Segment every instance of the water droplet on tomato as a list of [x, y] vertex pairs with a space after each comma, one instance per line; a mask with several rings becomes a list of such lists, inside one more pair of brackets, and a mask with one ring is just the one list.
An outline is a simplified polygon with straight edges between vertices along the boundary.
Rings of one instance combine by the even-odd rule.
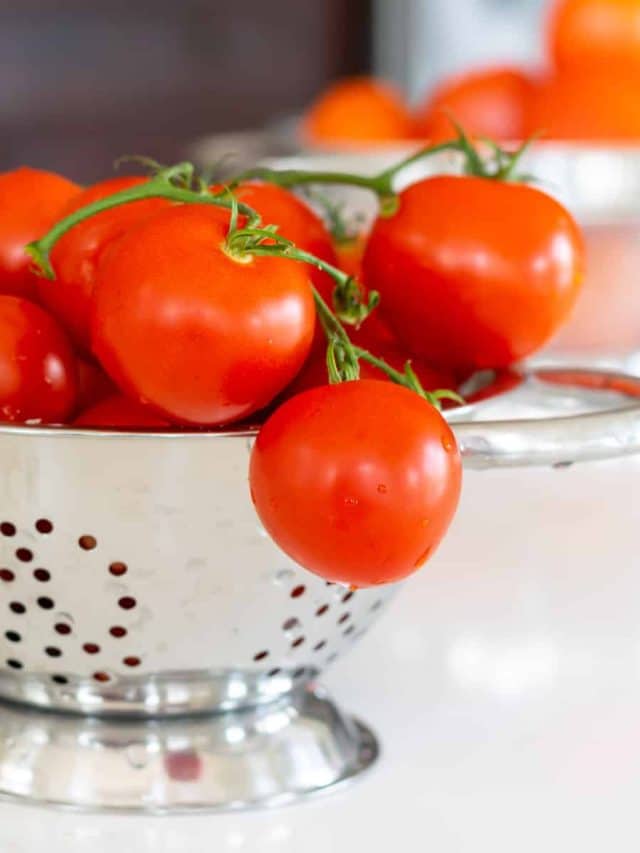
[[377, 489], [378, 493], [382, 494], [386, 494], [388, 490], [386, 485], [382, 483], [378, 484]]
[[430, 544], [425, 550], [418, 558], [414, 564], [414, 568], [420, 568], [425, 564], [429, 557], [432, 550], [432, 546]]
[[443, 435], [441, 439], [442, 446], [446, 452], [451, 452], [454, 448], [455, 444], [451, 436]]

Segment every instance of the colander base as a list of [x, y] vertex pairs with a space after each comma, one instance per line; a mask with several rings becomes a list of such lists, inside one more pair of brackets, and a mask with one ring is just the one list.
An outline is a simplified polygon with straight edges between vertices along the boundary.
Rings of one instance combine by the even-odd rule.
[[374, 763], [379, 753], [377, 739], [365, 725], [343, 714], [319, 687], [301, 689], [264, 707], [215, 715], [146, 720], [102, 719], [34, 710], [23, 706], [0, 703], [0, 796], [18, 801], [94, 811], [103, 810], [162, 813], [233, 810], [281, 805], [348, 784]]

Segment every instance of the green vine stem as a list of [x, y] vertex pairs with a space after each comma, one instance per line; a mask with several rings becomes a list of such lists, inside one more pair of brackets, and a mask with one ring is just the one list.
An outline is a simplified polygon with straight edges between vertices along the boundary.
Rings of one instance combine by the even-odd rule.
[[[415, 392], [439, 410], [441, 400], [448, 399], [463, 403], [463, 399], [454, 391], [446, 389], [428, 392], [423, 387], [408, 361], [403, 372], [398, 371], [379, 358], [362, 348], [353, 345], [339, 318], [332, 312], [317, 290], [312, 288], [318, 318], [327, 339], [327, 366], [330, 383], [358, 380], [360, 375], [359, 360], [366, 361], [379, 369], [394, 382]], [[269, 229], [251, 228], [230, 231], [227, 240], [227, 250], [230, 255], [240, 258], [245, 255], [281, 257], [312, 265], [328, 273], [336, 282], [337, 288], [344, 284], [345, 274], [333, 266], [298, 248], [292, 243]]]
[[387, 217], [394, 215], [398, 207], [398, 198], [394, 186], [397, 176], [409, 167], [427, 158], [443, 152], [455, 152], [464, 156], [464, 174], [497, 180], [516, 181], [522, 179], [514, 173], [520, 160], [532, 140], [527, 141], [515, 152], [508, 152], [489, 140], [483, 140], [491, 149], [493, 156], [489, 159], [483, 159], [463, 129], [451, 118], [457, 133], [457, 138], [438, 144], [425, 147], [387, 169], [373, 176], [337, 171], [318, 171], [298, 169], [274, 169], [266, 167], [255, 167], [236, 176], [229, 184], [231, 189], [244, 181], [257, 180], [273, 183], [284, 188], [291, 188], [321, 184], [348, 186], [370, 190], [377, 195], [380, 205], [380, 216]]
[[241, 182], [253, 180], [260, 180], [276, 184], [284, 188], [292, 188], [310, 184], [327, 184], [349, 186], [370, 190], [377, 195], [383, 212], [389, 217], [397, 211], [397, 197], [394, 187], [394, 180], [401, 171], [414, 163], [443, 151], [460, 151], [460, 143], [456, 140], [424, 148], [390, 168], [374, 176], [369, 176], [337, 171], [313, 171], [298, 169], [277, 170], [266, 167], [257, 167], [246, 171], [234, 179], [230, 184], [232, 188]]
[[[312, 288], [318, 318], [327, 338], [327, 364], [329, 379], [334, 383], [359, 379], [359, 360], [364, 360], [377, 367], [393, 381], [415, 392], [439, 410], [441, 399], [463, 400], [455, 392], [447, 390], [428, 392], [424, 390], [410, 363], [406, 363], [404, 372], [400, 372], [367, 351], [353, 345], [341, 321], [360, 324], [378, 304], [378, 293], [371, 293], [366, 304], [361, 301], [362, 292], [357, 282], [345, 272], [303, 250], [277, 233], [277, 225], [260, 227], [260, 216], [253, 208], [238, 202], [227, 186], [219, 193], [212, 192], [190, 163], [180, 163], [175, 166], [161, 169], [147, 181], [106, 197], [75, 211], [55, 224], [47, 234], [26, 246], [27, 251], [45, 277], [56, 279], [50, 259], [51, 251], [58, 240], [76, 225], [103, 211], [150, 198], [162, 198], [182, 204], [208, 204], [230, 210], [230, 226], [223, 249], [229, 256], [239, 261], [251, 256], [283, 257], [310, 265], [328, 274], [335, 283], [334, 300], [338, 316], [332, 312], [316, 289]], [[239, 214], [246, 218], [246, 227], [238, 227]]]
[[75, 211], [55, 224], [45, 236], [27, 245], [26, 250], [43, 276], [49, 279], [55, 279], [55, 273], [51, 264], [50, 255], [55, 244], [62, 236], [79, 223], [101, 212], [121, 205], [152, 198], [161, 198], [180, 203], [207, 204], [232, 210], [235, 206], [239, 213], [247, 217], [248, 224], [252, 227], [260, 223], [260, 216], [255, 210], [230, 198], [227, 192], [215, 194], [204, 183], [196, 177], [193, 165], [189, 163], [182, 163], [160, 170], [147, 181], [101, 199]]

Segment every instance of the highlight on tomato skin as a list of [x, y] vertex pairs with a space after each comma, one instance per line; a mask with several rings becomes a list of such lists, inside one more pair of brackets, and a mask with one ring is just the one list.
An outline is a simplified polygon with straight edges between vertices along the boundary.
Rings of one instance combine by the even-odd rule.
[[71, 346], [64, 332], [53, 318], [32, 302], [15, 296], [1, 295], [0, 300], [0, 419], [5, 422], [16, 423], [62, 424], [75, 408], [78, 391], [76, 363]]
[[432, 366], [458, 371], [505, 367], [528, 356], [545, 343], [569, 316], [580, 290], [584, 273], [584, 246], [580, 229], [566, 209], [550, 196], [528, 185], [469, 176], [439, 176], [419, 181], [401, 193], [397, 214], [376, 220], [363, 262], [365, 287], [380, 292], [380, 313], [410, 352]]
[[34, 272], [32, 261], [24, 250], [27, 244], [43, 235], [57, 220], [68, 201], [81, 191], [78, 185], [58, 174], [28, 167], [20, 168], [0, 174], [0, 293], [31, 298], [35, 296], [38, 277]]
[[408, 108], [405, 104], [401, 95], [391, 83], [365, 76], [340, 79], [326, 89], [309, 108], [304, 118], [302, 132], [305, 140], [311, 144], [376, 143], [406, 140], [414, 137], [414, 124]]
[[[55, 281], [39, 276], [37, 284], [37, 290], [40, 301], [65, 327], [78, 347], [85, 352], [90, 352], [90, 324], [92, 296], [100, 260], [107, 247], [134, 226], [168, 206], [166, 200], [154, 198], [123, 205], [100, 213], [78, 224], [64, 235], [53, 248], [51, 259], [56, 275]], [[146, 182], [147, 178], [139, 176], [128, 176], [111, 178], [97, 183], [74, 196], [61, 212], [60, 219], [81, 208], [102, 199]]]
[[328, 580], [360, 587], [397, 582], [419, 569], [433, 554], [447, 530], [457, 508], [461, 485], [461, 461], [453, 432], [437, 409], [412, 391], [393, 383], [365, 380], [316, 388], [291, 398], [275, 412], [263, 426], [254, 445], [250, 461], [250, 482], [252, 499], [261, 522], [276, 544], [298, 564]]

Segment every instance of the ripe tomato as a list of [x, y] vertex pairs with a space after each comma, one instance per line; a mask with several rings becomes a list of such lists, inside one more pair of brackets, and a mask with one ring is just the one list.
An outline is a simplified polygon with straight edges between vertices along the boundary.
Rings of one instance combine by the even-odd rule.
[[[337, 259], [330, 234], [319, 216], [303, 201], [294, 194], [273, 184], [257, 182], [247, 182], [240, 185], [233, 191], [239, 202], [247, 204], [260, 214], [264, 225], [278, 224], [278, 233], [295, 244], [299, 248], [310, 253], [329, 264], [336, 265]], [[335, 284], [328, 274], [316, 268], [309, 267], [308, 272], [313, 283], [330, 306]]]
[[397, 581], [418, 569], [432, 555], [451, 522], [458, 503], [461, 480], [460, 458], [452, 431], [437, 410], [413, 392], [392, 383], [366, 380], [316, 388], [290, 399], [270, 417], [260, 431], [250, 457], [250, 479], [252, 499], [264, 527], [279, 547], [303, 567], [329, 580], [361, 587]]
[[4, 421], [19, 423], [63, 423], [75, 405], [77, 392], [76, 364], [70, 345], [63, 331], [54, 320], [39, 307], [27, 300], [3, 294], [0, 298], [0, 418]]
[[555, 199], [529, 186], [476, 177], [442, 176], [417, 182], [401, 194], [398, 214], [376, 222], [364, 258], [364, 283], [382, 294], [380, 308], [406, 348], [432, 365], [456, 370], [506, 366], [532, 353], [548, 339], [567, 316], [577, 296], [583, 275], [583, 247], [581, 233], [571, 216]]
[[457, 133], [451, 119], [459, 123], [470, 136], [485, 136], [496, 140], [507, 141], [523, 140], [527, 134], [529, 105], [534, 89], [534, 84], [530, 77], [520, 70], [508, 68], [497, 68], [473, 72], [445, 81], [428, 99], [416, 114], [416, 125], [421, 136], [431, 141], [438, 142], [456, 137]]
[[532, 103], [530, 117], [532, 129], [543, 129], [546, 137], [564, 140], [585, 140], [611, 142], [636, 141], [640, 139], [640, 112], [637, 107], [640, 96], [640, 74], [613, 66], [609, 68], [577, 70], [550, 77], [542, 83]]
[[413, 122], [399, 92], [386, 82], [367, 77], [355, 77], [340, 80], [329, 87], [309, 108], [303, 124], [303, 133], [308, 142], [324, 144], [365, 143], [386, 142], [411, 138], [414, 134]]
[[74, 426], [86, 426], [90, 427], [134, 429], [138, 428], [155, 428], [170, 427], [169, 422], [149, 408], [134, 400], [116, 394], [101, 401], [84, 411], [74, 421]]
[[340, 242], [334, 244], [338, 267], [349, 275], [357, 279], [361, 278], [361, 270], [362, 260], [366, 243], [366, 236], [362, 234], [351, 239]]
[[33, 263], [24, 250], [27, 244], [44, 235], [59, 216], [61, 210], [69, 200], [80, 192], [80, 187], [57, 174], [26, 167], [22, 167], [0, 175], [0, 293], [29, 297], [35, 295], [36, 274], [32, 270]]
[[598, 67], [605, 70], [613, 63], [626, 63], [640, 70], [640, 2], [636, 0], [557, 0], [551, 15], [549, 31], [549, 49], [556, 67], [563, 69]]
[[172, 422], [213, 425], [240, 419], [268, 404], [291, 381], [304, 363], [313, 337], [315, 310], [306, 265], [275, 257], [231, 258], [223, 248], [228, 229], [228, 213], [195, 204], [171, 207], [135, 227], [110, 246], [99, 265], [93, 304], [93, 348], [104, 368], [125, 393], [164, 412]]
[[[134, 225], [167, 206], [167, 201], [160, 199], [147, 199], [104, 211], [78, 224], [65, 234], [54, 246], [51, 256], [52, 264], [56, 274], [55, 280], [38, 278], [38, 293], [41, 301], [63, 324], [79, 347], [84, 350], [90, 350], [90, 318], [91, 302], [98, 264], [106, 247]], [[74, 198], [61, 213], [66, 216], [79, 209], [101, 199], [145, 182], [145, 177], [118, 177], [103, 181], [88, 188]]]

